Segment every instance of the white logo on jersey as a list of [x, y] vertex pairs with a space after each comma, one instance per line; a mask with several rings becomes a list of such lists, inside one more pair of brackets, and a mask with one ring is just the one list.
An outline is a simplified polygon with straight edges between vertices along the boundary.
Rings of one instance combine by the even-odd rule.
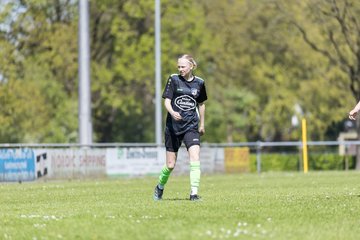
[[192, 88], [191, 91], [192, 95], [195, 95], [193, 96], [197, 95], [198, 90], [194, 88]]
[[186, 95], [182, 95], [182, 96], [177, 97], [174, 102], [175, 102], [175, 105], [180, 109], [184, 111], [187, 111], [192, 110], [196, 108], [196, 100], [191, 97]]

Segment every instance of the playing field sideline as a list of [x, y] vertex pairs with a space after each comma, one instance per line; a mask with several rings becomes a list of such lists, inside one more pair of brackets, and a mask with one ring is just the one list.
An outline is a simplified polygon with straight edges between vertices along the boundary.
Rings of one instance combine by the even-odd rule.
[[175, 177], [171, 178], [164, 193], [164, 200], [157, 202], [152, 201], [153, 189], [157, 181], [156, 177], [136, 179], [123, 179], [41, 182], [0, 184], [0, 239], [224, 239], [229, 238], [246, 239], [357, 239], [360, 235], [360, 172], [312, 172], [307, 174], [301, 173], [275, 173], [202, 176], [201, 194], [203, 202], [189, 202], [188, 197], [188, 177]]

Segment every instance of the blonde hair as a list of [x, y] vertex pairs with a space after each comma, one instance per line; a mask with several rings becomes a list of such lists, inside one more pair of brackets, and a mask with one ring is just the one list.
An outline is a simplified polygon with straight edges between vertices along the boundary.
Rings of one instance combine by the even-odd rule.
[[192, 56], [188, 54], [183, 54], [185, 55], [181, 55], [178, 59], [184, 59], [188, 61], [193, 67], [193, 71], [194, 70], [197, 68], [197, 64], [193, 57]]

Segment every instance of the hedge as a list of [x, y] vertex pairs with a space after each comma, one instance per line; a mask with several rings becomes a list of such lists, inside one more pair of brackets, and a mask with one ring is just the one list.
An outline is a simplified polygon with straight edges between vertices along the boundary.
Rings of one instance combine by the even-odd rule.
[[[297, 153], [261, 153], [261, 172], [272, 171], [302, 171], [302, 158], [301, 154]], [[345, 157], [335, 153], [310, 153], [308, 156], [308, 162], [309, 170], [344, 170], [346, 167], [346, 161], [348, 161], [347, 165], [349, 169], [355, 169], [355, 157], [349, 156]], [[250, 172], [257, 172], [257, 163], [256, 161], [257, 155], [252, 153], [250, 156]]]

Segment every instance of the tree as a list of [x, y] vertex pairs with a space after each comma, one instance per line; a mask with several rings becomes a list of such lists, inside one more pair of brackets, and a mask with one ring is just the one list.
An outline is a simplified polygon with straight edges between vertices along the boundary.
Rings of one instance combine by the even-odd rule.
[[77, 94], [76, 80], [77, 70], [77, 39], [73, 37], [77, 31], [77, 23], [73, 21], [74, 13], [71, 1], [32, 1], [11, 1], [5, 5], [1, 15], [6, 23], [3, 27], [1, 33], [1, 44], [6, 47], [1, 53], [3, 67], [1, 73], [3, 79], [1, 89], [1, 95], [5, 98], [2, 106], [0, 115], [8, 124], [1, 125], [1, 142], [75, 142], [77, 137], [77, 101], [73, 101]]
[[[154, 2], [145, 0], [127, 1], [112, 1], [94, 1], [91, 10], [92, 60], [92, 83], [94, 114], [94, 128], [100, 142], [120, 142], [124, 141], [131, 142], [154, 142], [154, 101], [155, 89], [154, 22]], [[162, 72], [162, 85], [164, 86], [169, 75], [176, 71], [176, 58], [185, 52], [190, 52], [196, 56], [202, 47], [205, 34], [202, 14], [193, 1], [186, 0], [184, 1], [162, 1]]]
[[[334, 0], [328, 0], [324, 1], [304, 1], [301, 10], [303, 14], [299, 14], [295, 8], [292, 8], [284, 2], [279, 2], [277, 5], [279, 10], [287, 19], [300, 33], [304, 42], [315, 52], [321, 55], [327, 62], [328, 72], [322, 80], [321, 86], [332, 85], [340, 89], [348, 89], [356, 100], [357, 102], [360, 98], [360, 14], [360, 6], [357, 1], [347, 0], [342, 1]], [[346, 103], [348, 98], [344, 92], [331, 95], [331, 92], [326, 91], [325, 95], [339, 105]], [[356, 169], [360, 169], [360, 149], [358, 149]], [[360, 140], [360, 119], [357, 119], [357, 127], [358, 137]], [[323, 108], [319, 110], [326, 112]], [[343, 112], [343, 117], [347, 114]], [[338, 106], [332, 105], [336, 108]]]
[[[288, 54], [289, 45], [284, 38], [287, 34], [281, 30], [285, 26], [279, 19], [273, 5], [266, 1], [236, 1], [229, 5], [229, 1], [203, 1], [206, 15], [207, 28], [212, 34], [211, 42], [212, 48], [206, 54], [210, 72], [210, 80], [214, 85], [210, 92], [217, 101], [223, 102], [222, 106], [218, 104], [216, 110], [210, 109], [213, 113], [221, 115], [223, 106], [233, 106], [228, 111], [234, 111], [231, 122], [241, 122], [245, 123], [242, 127], [222, 132], [228, 135], [216, 140], [221, 141], [234, 139], [232, 135], [237, 135], [241, 132], [246, 132], [246, 137], [242, 138], [243, 141], [255, 141], [261, 139], [270, 140], [285, 140], [290, 138], [288, 131], [291, 127], [290, 121], [297, 96], [293, 94], [298, 85], [290, 70], [296, 68], [288, 64], [288, 59], [295, 57]], [[239, 108], [234, 107], [234, 100], [229, 93], [229, 89], [233, 92], [246, 93], [253, 96], [247, 107]], [[228, 121], [222, 121], [222, 124], [228, 125]], [[219, 121], [214, 119], [214, 127]], [[230, 115], [222, 116], [228, 120]], [[211, 124], [212, 116], [208, 117]], [[243, 115], [244, 111], [249, 113]]]
[[[199, 65], [195, 73], [205, 79], [209, 97], [206, 118], [207, 133], [202, 140], [211, 142], [300, 140], [301, 132], [290, 124], [293, 115], [307, 118], [311, 140], [326, 139], [327, 128], [344, 119], [344, 115], [333, 112], [345, 112], [351, 102], [347, 94], [349, 89], [357, 90], [358, 55], [354, 54], [358, 48], [358, 35], [354, 35], [359, 8], [354, 1], [305, 1], [297, 2], [281, 0], [268, 1], [164, 0], [162, 4], [162, 86], [169, 75], [176, 72], [176, 59], [180, 54], [187, 53], [193, 54]], [[78, 12], [76, 1], [67, 0], [38, 1], [34, 0], [10, 1], [0, 9], [0, 65], [0, 96], [5, 102], [0, 109], [0, 120], [5, 124], [0, 127], [4, 143], [11, 135], [13, 142], [31, 141], [38, 142], [77, 142], [78, 62]], [[94, 133], [94, 142], [154, 142], [154, 67], [154, 2], [146, 0], [105, 0], [90, 2], [91, 89]], [[26, 96], [26, 103], [20, 98], [7, 97], [11, 90], [20, 96], [20, 86], [24, 86], [24, 96], [34, 94], [36, 100]], [[27, 124], [25, 119], [37, 119], [40, 113], [42, 121]], [[8, 109], [15, 109], [16, 114], [8, 115]], [[35, 112], [35, 106], [41, 106], [41, 113]], [[343, 33], [349, 34], [347, 40]], [[356, 44], [351, 48], [348, 43]]]

